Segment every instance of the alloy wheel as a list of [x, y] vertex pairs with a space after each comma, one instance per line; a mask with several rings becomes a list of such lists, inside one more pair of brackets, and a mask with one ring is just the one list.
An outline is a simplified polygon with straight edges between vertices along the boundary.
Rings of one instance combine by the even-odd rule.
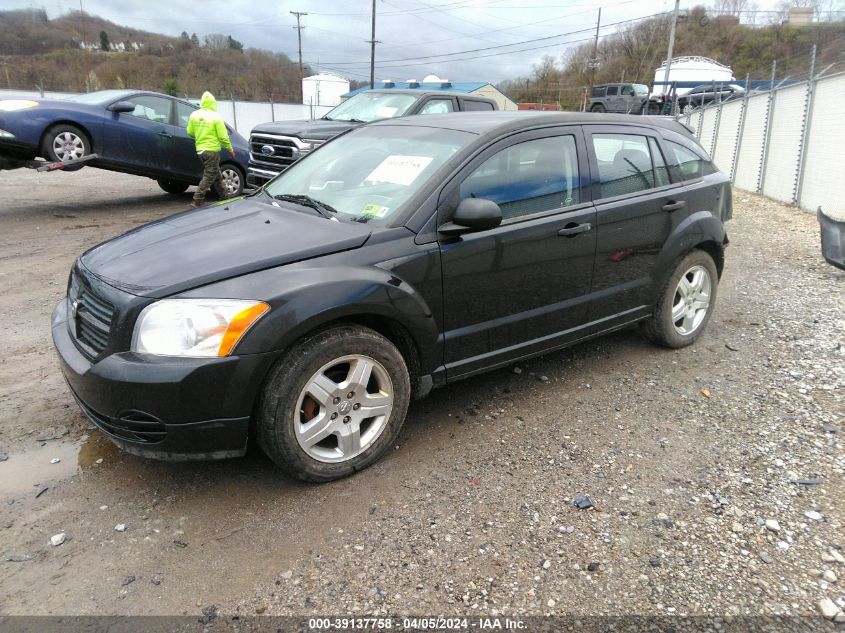
[[299, 395], [294, 420], [296, 438], [301, 448], [316, 461], [335, 463], [349, 460], [362, 453], [376, 441], [386, 427], [393, 409], [394, 391], [390, 376], [382, 364], [370, 357], [362, 355], [348, 355], [329, 362], [312, 375]]
[[221, 172], [221, 177], [223, 189], [226, 196], [229, 197], [237, 195], [241, 188], [241, 177], [239, 172], [233, 168], [224, 168]]
[[674, 294], [672, 310], [672, 320], [675, 331], [684, 336], [688, 336], [696, 331], [704, 321], [710, 306], [712, 286], [712, 282], [709, 271], [699, 264], [686, 271], [679, 281]]

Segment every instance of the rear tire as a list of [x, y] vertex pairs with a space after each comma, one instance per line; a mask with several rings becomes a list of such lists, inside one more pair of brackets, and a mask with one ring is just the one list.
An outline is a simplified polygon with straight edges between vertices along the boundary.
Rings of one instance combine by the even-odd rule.
[[691, 345], [701, 336], [712, 314], [717, 297], [718, 275], [714, 262], [710, 255], [700, 250], [694, 250], [679, 260], [670, 276], [666, 279], [656, 297], [653, 316], [641, 324], [641, 329], [646, 338], [657, 344], [676, 349]]
[[606, 107], [601, 104], [596, 104], [591, 108], [591, 112], [599, 113], [603, 113], [606, 112]]
[[188, 188], [190, 184], [183, 182], [164, 179], [159, 179], [157, 182], [161, 189], [170, 194], [175, 195], [183, 194]]
[[[80, 158], [92, 153], [91, 143], [88, 137], [82, 130], [75, 126], [67, 124], [61, 124], [50, 128], [43, 139], [42, 154], [49, 160], [53, 162], [63, 162]], [[84, 164], [63, 168], [63, 171], [76, 171], [84, 167]]]
[[357, 325], [346, 325], [316, 332], [294, 345], [279, 361], [267, 381], [259, 401], [256, 427], [259, 445], [279, 467], [292, 477], [310, 482], [325, 482], [345, 477], [370, 466], [383, 456], [394, 444], [405, 418], [410, 398], [410, 377], [404, 358], [391, 342], [374, 331]]

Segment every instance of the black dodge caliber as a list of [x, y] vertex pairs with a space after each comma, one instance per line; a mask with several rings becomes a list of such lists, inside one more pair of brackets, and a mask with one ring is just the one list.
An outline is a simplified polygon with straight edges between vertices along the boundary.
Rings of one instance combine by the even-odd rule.
[[647, 338], [674, 349], [691, 344], [702, 334], [714, 307], [727, 239], [723, 222], [731, 217], [730, 185], [684, 126], [672, 120], [621, 115], [490, 112], [397, 119], [366, 125], [341, 136], [299, 161], [252, 196], [172, 216], [138, 228], [89, 250], [72, 266], [67, 295], [53, 313], [52, 332], [68, 384], [84, 413], [119, 446], [134, 454], [167, 459], [219, 458], [243, 455], [250, 433], [281, 468], [302, 480], [325, 481], [349, 475], [374, 463], [395, 442], [411, 399], [441, 385], [640, 322]]

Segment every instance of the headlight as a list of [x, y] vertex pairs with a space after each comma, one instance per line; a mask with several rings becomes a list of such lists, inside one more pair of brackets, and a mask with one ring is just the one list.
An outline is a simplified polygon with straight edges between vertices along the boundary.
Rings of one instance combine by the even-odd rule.
[[23, 100], [0, 100], [0, 111], [11, 112], [37, 107], [39, 105], [37, 101]]
[[229, 355], [244, 333], [270, 308], [265, 302], [219, 299], [166, 299], [147, 306], [141, 313], [136, 323], [131, 346], [132, 351], [167, 356], [202, 357], [221, 357]]

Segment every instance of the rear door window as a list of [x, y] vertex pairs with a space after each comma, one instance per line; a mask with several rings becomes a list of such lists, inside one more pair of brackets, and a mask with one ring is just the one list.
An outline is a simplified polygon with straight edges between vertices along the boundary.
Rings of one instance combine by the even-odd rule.
[[618, 94], [618, 87], [616, 86], [611, 86], [607, 88], [607, 96], [614, 96]]
[[714, 171], [709, 161], [703, 158], [688, 148], [678, 143], [671, 141], [667, 141], [667, 146], [674, 154], [680, 175], [682, 180], [691, 180], [699, 178]]
[[605, 133], [593, 133], [592, 139], [600, 181], [600, 197], [605, 198], [634, 193], [663, 185], [656, 177], [649, 142], [650, 138], [644, 135]]
[[189, 105], [179, 102], [174, 102], [176, 111], [176, 125], [183, 128], [187, 127], [190, 115], [197, 109]]

